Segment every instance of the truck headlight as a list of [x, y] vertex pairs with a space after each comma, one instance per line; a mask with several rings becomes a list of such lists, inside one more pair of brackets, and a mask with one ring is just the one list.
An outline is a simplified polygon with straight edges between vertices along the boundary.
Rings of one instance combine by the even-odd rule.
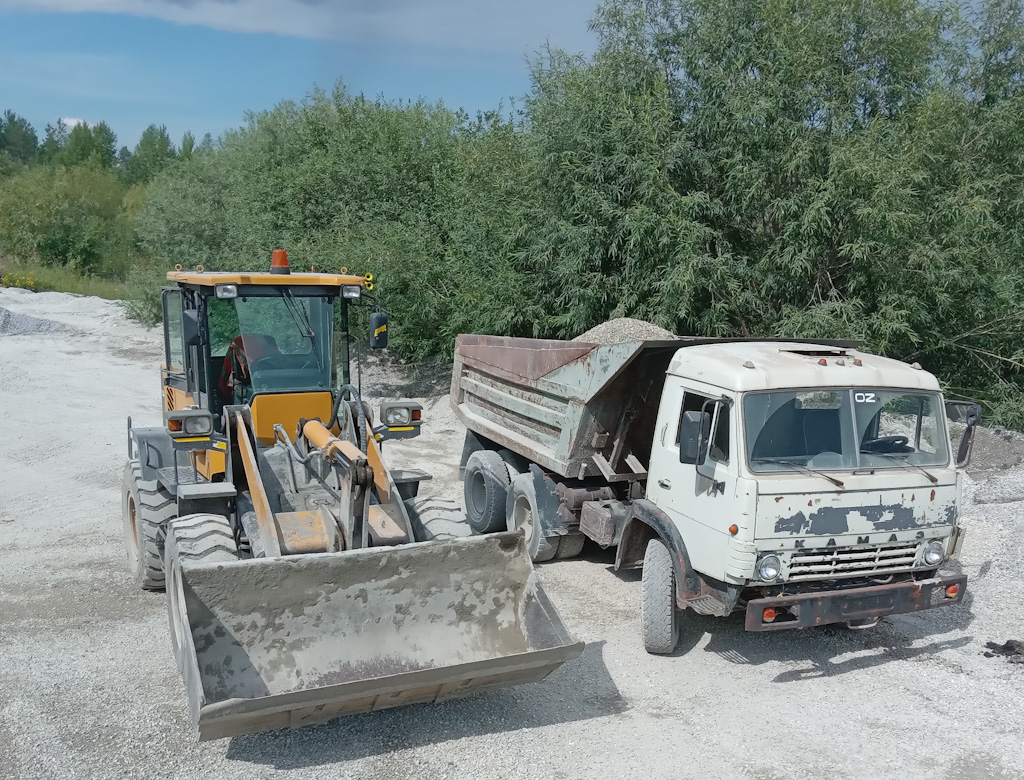
[[398, 426], [407, 425], [411, 420], [411, 412], [409, 408], [403, 407], [390, 407], [385, 412], [385, 423], [390, 426]]
[[781, 573], [781, 561], [776, 555], [769, 555], [760, 559], [758, 563], [758, 572], [759, 576], [762, 581], [771, 581], [776, 579]]
[[943, 561], [945, 554], [943, 543], [937, 540], [933, 540], [926, 546], [923, 558], [924, 563], [929, 566], [935, 566]]

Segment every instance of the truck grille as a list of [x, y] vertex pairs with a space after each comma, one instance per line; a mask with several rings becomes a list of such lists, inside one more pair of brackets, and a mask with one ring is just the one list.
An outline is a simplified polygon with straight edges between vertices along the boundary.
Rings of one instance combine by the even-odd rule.
[[788, 581], [893, 573], [911, 570], [915, 564], [919, 542], [910, 542], [869, 547], [854, 547], [795, 551], [790, 559]]

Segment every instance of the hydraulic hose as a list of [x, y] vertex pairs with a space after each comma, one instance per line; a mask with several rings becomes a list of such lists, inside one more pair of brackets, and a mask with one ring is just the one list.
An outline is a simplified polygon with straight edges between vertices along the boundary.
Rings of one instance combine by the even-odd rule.
[[352, 384], [343, 384], [339, 389], [333, 405], [330, 419], [327, 424], [327, 428], [332, 429], [337, 423], [338, 417], [344, 394], [348, 392], [350, 400], [354, 400], [357, 410], [357, 440], [361, 451], [365, 453], [367, 449], [366, 426], [366, 418], [363, 403], [357, 389]]

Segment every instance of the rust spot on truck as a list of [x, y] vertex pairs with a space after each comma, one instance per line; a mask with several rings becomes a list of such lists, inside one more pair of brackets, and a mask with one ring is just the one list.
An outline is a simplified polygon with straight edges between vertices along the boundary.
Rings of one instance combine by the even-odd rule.
[[872, 523], [875, 531], [898, 531], [921, 527], [911, 508], [897, 504], [892, 505], [849, 507], [823, 507], [808, 515], [801, 511], [791, 516], [780, 518], [775, 523], [775, 533], [823, 535], [841, 535], [849, 532], [848, 516], [852, 513], [857, 513]]

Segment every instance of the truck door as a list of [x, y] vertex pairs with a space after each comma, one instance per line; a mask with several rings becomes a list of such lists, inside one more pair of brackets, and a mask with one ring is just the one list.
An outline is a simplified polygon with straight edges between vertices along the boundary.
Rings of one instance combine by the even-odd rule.
[[[723, 547], [728, 545], [736, 477], [734, 419], [730, 401], [720, 394], [714, 395], [707, 391], [700, 392], [678, 386], [670, 389], [667, 383], [652, 453], [646, 496], [670, 516], [677, 525], [696, 570], [708, 573], [721, 567], [720, 555]], [[702, 464], [686, 464], [679, 461], [679, 424], [684, 412], [706, 412], [711, 415], [708, 442]]]

